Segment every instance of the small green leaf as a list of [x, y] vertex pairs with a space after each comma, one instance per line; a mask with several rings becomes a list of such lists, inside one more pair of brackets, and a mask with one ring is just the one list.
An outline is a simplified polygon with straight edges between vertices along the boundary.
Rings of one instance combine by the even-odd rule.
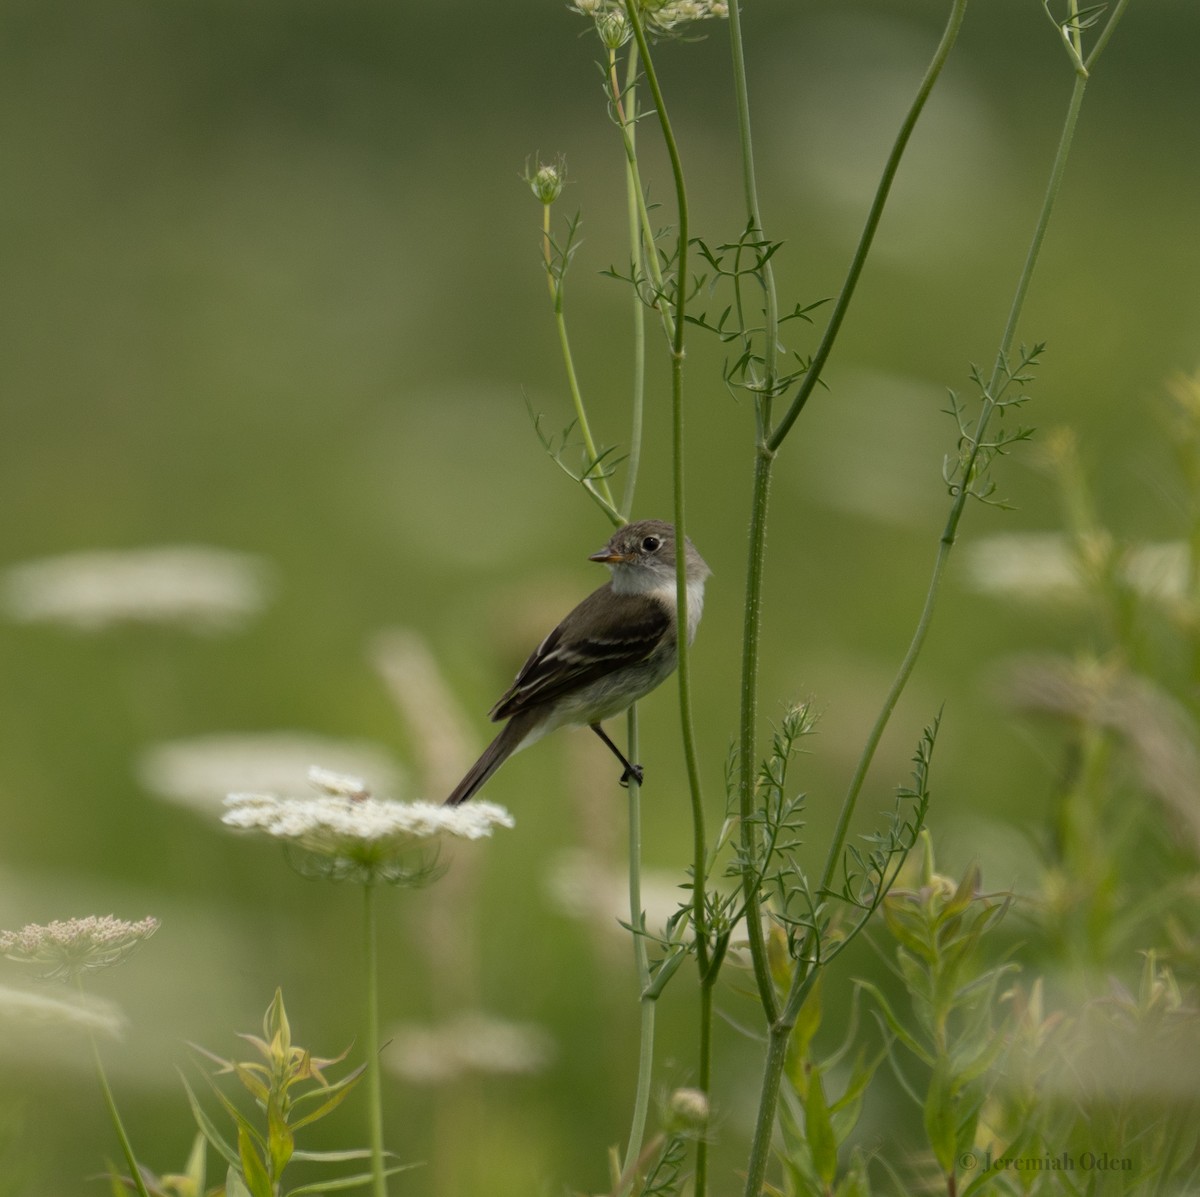
[[225, 1197], [255, 1197], [246, 1186], [235, 1166], [231, 1166], [227, 1172], [225, 1188]]
[[239, 1162], [237, 1153], [224, 1137], [200, 1104], [186, 1078], [181, 1075], [182, 1081], [193, 1116], [202, 1134], [214, 1147], [229, 1165], [236, 1167]]
[[827, 1187], [831, 1183], [837, 1171], [837, 1144], [833, 1133], [820, 1070], [813, 1068], [808, 1079], [808, 1092], [805, 1104], [805, 1135], [811, 1152], [815, 1171]]
[[197, 1197], [202, 1197], [205, 1192], [206, 1180], [206, 1136], [201, 1132], [196, 1135], [185, 1169], [185, 1174]]
[[277, 1177], [281, 1176], [292, 1156], [294, 1149], [294, 1135], [279, 1105], [278, 1098], [273, 1094], [267, 1105], [268, 1135], [268, 1145], [271, 1175]]
[[[295, 1130], [307, 1125], [325, 1116], [343, 1101], [351, 1091], [350, 1086], [344, 1086], [333, 1091], [331, 1096], [321, 1105], [303, 1117], [296, 1120], [292, 1125], [292, 1129]], [[315, 1092], [331, 1092], [328, 1090], [319, 1090]], [[354, 1078], [358, 1080], [361, 1073]]]
[[272, 1184], [266, 1166], [261, 1158], [251, 1137], [244, 1128], [239, 1127], [238, 1146], [243, 1179], [250, 1192], [252, 1197], [274, 1197]]
[[258, 1102], [263, 1103], [267, 1101], [269, 1093], [269, 1087], [260, 1079], [255, 1070], [243, 1063], [235, 1062], [233, 1066], [234, 1073], [254, 1099]]
[[955, 1163], [958, 1126], [954, 1108], [953, 1082], [948, 1072], [946, 1061], [940, 1060], [934, 1066], [924, 1104], [924, 1122], [926, 1133], [935, 1157], [944, 1175], [954, 1171]]
[[874, 998], [879, 1007], [886, 1026], [910, 1051], [926, 1064], [933, 1067], [934, 1061], [928, 1050], [909, 1032], [894, 1014], [881, 991], [871, 983], [859, 980], [857, 986]]
[[[305, 1195], [338, 1191], [368, 1185], [374, 1180], [373, 1173], [364, 1173], [346, 1177], [305, 1185], [289, 1191], [288, 1197], [305, 1197]], [[389, 1176], [415, 1168], [417, 1164], [395, 1166], [385, 1170], [384, 1175]]]

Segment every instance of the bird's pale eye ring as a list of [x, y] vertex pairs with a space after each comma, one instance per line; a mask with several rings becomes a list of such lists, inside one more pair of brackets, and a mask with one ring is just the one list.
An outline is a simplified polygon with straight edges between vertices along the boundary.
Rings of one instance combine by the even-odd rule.
[[644, 538], [641, 546], [644, 551], [649, 552], [655, 552], [662, 546], [662, 539], [654, 535], [649, 535]]

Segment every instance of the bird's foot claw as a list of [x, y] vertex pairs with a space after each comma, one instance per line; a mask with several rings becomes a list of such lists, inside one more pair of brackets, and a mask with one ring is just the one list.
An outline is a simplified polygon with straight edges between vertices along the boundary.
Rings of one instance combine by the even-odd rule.
[[631, 779], [636, 781], [640, 786], [643, 782], [644, 778], [644, 771], [642, 765], [628, 765], [620, 779], [620, 783], [623, 787], [627, 787]]

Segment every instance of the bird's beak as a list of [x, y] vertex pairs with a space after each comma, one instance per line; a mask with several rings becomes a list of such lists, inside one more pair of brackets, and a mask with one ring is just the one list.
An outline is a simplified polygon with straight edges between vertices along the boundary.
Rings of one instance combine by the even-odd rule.
[[588, 557], [589, 561], [611, 565], [614, 564], [626, 563], [632, 560], [632, 555], [617, 553], [606, 547]]

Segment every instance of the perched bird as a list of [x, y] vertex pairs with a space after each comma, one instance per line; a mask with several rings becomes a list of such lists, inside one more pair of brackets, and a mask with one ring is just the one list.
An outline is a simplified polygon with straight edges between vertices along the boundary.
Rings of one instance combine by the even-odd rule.
[[[457, 805], [471, 798], [510, 755], [562, 725], [588, 725], [619, 759], [623, 767], [621, 782], [642, 781], [642, 766], [630, 763], [601, 727], [602, 721], [623, 711], [663, 682], [676, 668], [678, 626], [676, 576], [677, 542], [673, 525], [657, 520], [644, 520], [624, 526], [589, 560], [608, 565], [612, 577], [570, 612], [531, 654], [509, 689], [490, 712], [491, 720], [508, 722], [444, 802]], [[711, 571], [689, 540], [685, 540], [688, 642], [693, 640], [702, 611], [705, 582]]]

